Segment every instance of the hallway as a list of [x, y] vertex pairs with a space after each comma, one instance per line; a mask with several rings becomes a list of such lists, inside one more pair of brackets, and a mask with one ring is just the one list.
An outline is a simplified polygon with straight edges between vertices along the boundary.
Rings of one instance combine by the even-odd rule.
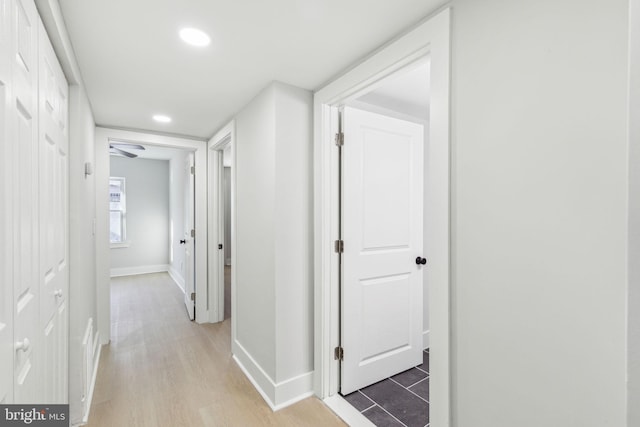
[[167, 273], [152, 274], [115, 278], [111, 280], [112, 339], [111, 344], [103, 347], [88, 426], [262, 426], [336, 426], [345, 425], [322, 403], [313, 397], [273, 413], [230, 356], [230, 318], [219, 324], [199, 325], [187, 319], [181, 293]]

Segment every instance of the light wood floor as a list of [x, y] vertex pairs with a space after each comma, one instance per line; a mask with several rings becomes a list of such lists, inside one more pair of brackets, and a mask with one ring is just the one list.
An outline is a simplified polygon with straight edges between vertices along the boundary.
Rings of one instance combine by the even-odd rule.
[[90, 426], [126, 427], [141, 426], [164, 427], [203, 426], [345, 426], [343, 422], [337, 417], [317, 398], [310, 398], [273, 413], [230, 356], [230, 318], [219, 324], [199, 325], [188, 320], [181, 293], [167, 274], [162, 273], [112, 279], [112, 344], [103, 347], [89, 421]]

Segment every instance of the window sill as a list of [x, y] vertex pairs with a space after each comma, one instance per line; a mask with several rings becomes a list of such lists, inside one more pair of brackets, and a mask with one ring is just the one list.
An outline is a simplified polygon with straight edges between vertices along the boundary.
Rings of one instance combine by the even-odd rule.
[[111, 249], [123, 248], [127, 248], [130, 247], [130, 242], [128, 241], [124, 241], [126, 242], [115, 243], [111, 243], [110, 246]]

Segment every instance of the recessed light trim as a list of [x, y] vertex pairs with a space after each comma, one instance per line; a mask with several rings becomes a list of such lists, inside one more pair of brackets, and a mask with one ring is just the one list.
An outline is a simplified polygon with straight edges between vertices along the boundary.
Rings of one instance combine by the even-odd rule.
[[170, 123], [172, 120], [169, 116], [158, 114], [153, 116], [153, 120], [160, 123]]
[[181, 39], [186, 43], [195, 46], [199, 47], [203, 47], [209, 45], [212, 39], [204, 32], [196, 28], [182, 28], [179, 32]]

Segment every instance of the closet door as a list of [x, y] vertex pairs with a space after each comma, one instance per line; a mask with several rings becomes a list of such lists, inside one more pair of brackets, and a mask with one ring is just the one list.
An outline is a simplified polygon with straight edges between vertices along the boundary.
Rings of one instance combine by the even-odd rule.
[[13, 162], [12, 139], [13, 120], [10, 114], [12, 101], [11, 94], [11, 54], [13, 50], [11, 40], [11, 7], [10, 0], [0, 0], [0, 199], [2, 203], [0, 210], [0, 403], [11, 403], [13, 399], [13, 296], [12, 272], [13, 268], [12, 247], [13, 240], [12, 223], [12, 210], [8, 201], [12, 200], [12, 170]]
[[10, 109], [12, 110], [13, 130], [12, 142], [14, 153], [12, 157], [14, 167], [12, 175], [13, 181], [12, 189], [14, 193], [11, 199], [13, 210], [13, 271], [14, 373], [14, 403], [32, 403], [41, 401], [41, 384], [39, 380], [42, 370], [38, 362], [42, 360], [39, 318], [38, 243], [39, 245], [38, 210], [38, 135], [37, 131], [38, 97], [37, 77], [38, 61], [38, 15], [33, 0], [13, 0], [12, 17], [12, 93]]
[[43, 337], [43, 403], [65, 403], [67, 399], [67, 350], [68, 342], [67, 321], [68, 313], [67, 309], [69, 280], [68, 247], [68, 130], [67, 122], [68, 85], [43, 26], [40, 23], [39, 56], [39, 94], [38, 101], [40, 176], [39, 184], [40, 234], [39, 254], [40, 266], [39, 270], [40, 290], [40, 326]]

